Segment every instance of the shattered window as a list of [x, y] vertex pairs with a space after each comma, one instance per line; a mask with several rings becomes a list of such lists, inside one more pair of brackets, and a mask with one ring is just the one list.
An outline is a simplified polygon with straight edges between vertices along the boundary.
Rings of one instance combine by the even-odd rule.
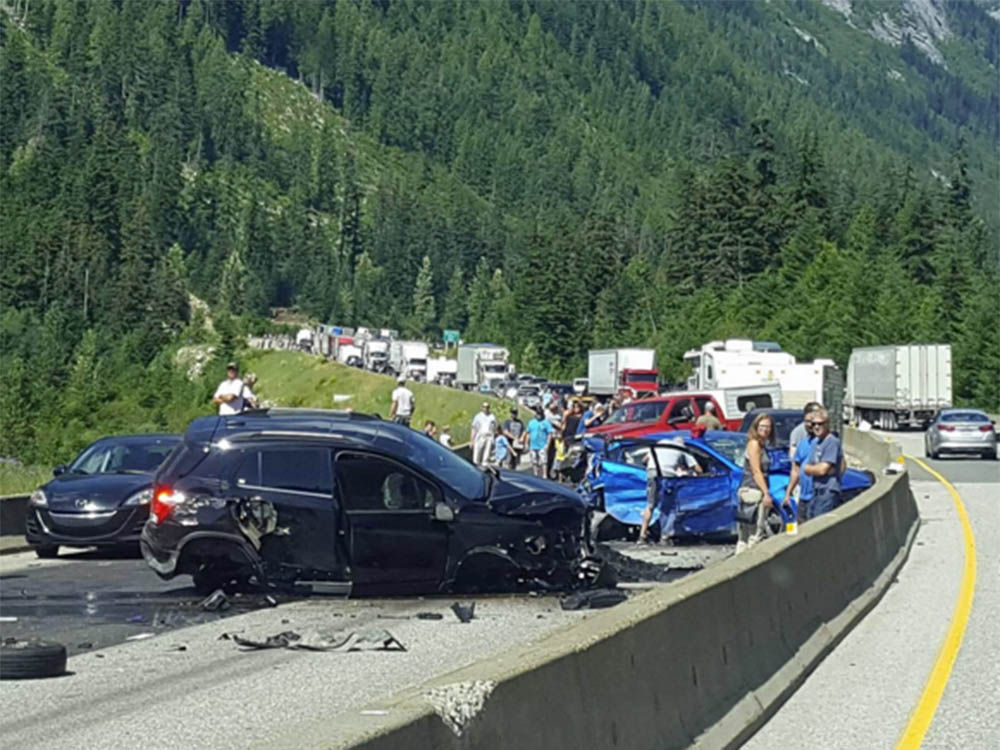
[[289, 491], [296, 491], [323, 494], [332, 494], [332, 476], [329, 450], [320, 448], [275, 450], [261, 450], [260, 470], [262, 486]]
[[404, 510], [428, 510], [433, 509], [438, 493], [430, 484], [398, 464], [372, 455], [340, 453], [336, 462], [339, 496], [347, 511]]

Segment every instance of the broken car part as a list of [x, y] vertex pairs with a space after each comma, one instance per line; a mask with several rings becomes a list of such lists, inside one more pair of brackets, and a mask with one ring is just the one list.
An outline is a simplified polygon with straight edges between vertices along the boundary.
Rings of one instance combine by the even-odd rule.
[[302, 635], [293, 631], [287, 631], [267, 637], [263, 640], [256, 640], [233, 634], [229, 636], [236, 644], [247, 650], [262, 650], [280, 648], [296, 650], [351, 652], [371, 650], [406, 651], [405, 646], [389, 632], [380, 628], [373, 627], [357, 631], [339, 631], [331, 633], [314, 633]]
[[461, 623], [468, 623], [475, 618], [475, 600], [466, 604], [456, 602], [451, 605], [451, 609]]

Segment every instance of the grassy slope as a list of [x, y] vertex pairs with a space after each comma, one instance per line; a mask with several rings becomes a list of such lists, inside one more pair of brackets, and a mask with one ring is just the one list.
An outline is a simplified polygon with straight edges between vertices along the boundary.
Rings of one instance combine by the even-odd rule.
[[51, 479], [51, 468], [42, 466], [22, 466], [18, 467], [6, 465], [0, 465], [0, 496], [14, 494], [24, 494], [32, 491]]
[[[253, 351], [242, 358], [245, 371], [253, 371], [259, 376], [258, 395], [281, 406], [328, 408], [353, 408], [356, 412], [377, 413], [387, 418], [391, 403], [391, 392], [395, 386], [394, 378], [370, 373], [297, 352], [269, 352]], [[413, 383], [408, 385], [415, 394], [416, 404], [413, 427], [422, 427], [425, 420], [431, 419], [439, 425], [450, 424], [453, 443], [458, 444], [468, 441], [470, 422], [483, 401], [482, 395], [434, 385]], [[510, 405], [491, 398], [494, 411], [501, 419], [506, 418]], [[350, 399], [334, 404], [333, 394], [351, 395]]]

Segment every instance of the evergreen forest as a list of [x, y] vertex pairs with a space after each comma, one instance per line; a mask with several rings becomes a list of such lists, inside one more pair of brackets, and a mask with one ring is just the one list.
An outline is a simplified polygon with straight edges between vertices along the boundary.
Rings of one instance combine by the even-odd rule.
[[[942, 48], [947, 64], [931, 62], [908, 38], [895, 48], [852, 26], [831, 8], [808, 0], [762, 2], [493, 0], [1, 0], [0, 10], [0, 455], [47, 462], [107, 431], [179, 428], [199, 412], [242, 335], [269, 330], [272, 308], [295, 308], [324, 323], [394, 327], [433, 341], [446, 329], [509, 346], [520, 369], [562, 378], [584, 374], [588, 348], [653, 345], [666, 378], [683, 380], [682, 352], [716, 338], [747, 337], [776, 340], [802, 360], [829, 356], [844, 366], [853, 346], [930, 341], [952, 343], [956, 402], [1000, 409], [999, 23], [975, 2], [944, 0], [954, 36]], [[204, 378], [190, 383], [173, 363], [178, 346], [208, 341], [219, 348]]]

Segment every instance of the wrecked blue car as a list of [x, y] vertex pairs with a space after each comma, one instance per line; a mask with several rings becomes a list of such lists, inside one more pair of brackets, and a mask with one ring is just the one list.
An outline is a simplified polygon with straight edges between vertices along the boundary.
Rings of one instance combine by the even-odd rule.
[[[737, 490], [742, 480], [746, 435], [727, 431], [709, 431], [694, 439], [689, 431], [672, 431], [638, 438], [624, 438], [599, 445], [588, 446], [592, 452], [588, 473], [579, 490], [595, 513], [594, 535], [597, 540], [637, 537], [642, 512], [647, 502], [647, 478], [646, 461], [651, 449], [683, 452], [695, 461], [701, 472], [678, 476], [665, 466], [659, 470], [659, 501], [653, 511], [651, 531], [658, 530], [662, 506], [670, 494], [677, 510], [673, 537], [723, 541], [736, 535]], [[770, 492], [773, 498], [783, 499], [790, 479], [787, 449], [772, 450], [772, 472], [768, 478]], [[871, 473], [848, 469], [842, 479], [843, 499], [848, 500], [874, 484]]]

